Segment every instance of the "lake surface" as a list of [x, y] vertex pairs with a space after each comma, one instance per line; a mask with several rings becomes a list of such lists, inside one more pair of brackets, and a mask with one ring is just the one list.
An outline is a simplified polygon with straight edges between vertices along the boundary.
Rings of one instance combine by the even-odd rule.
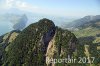
[[13, 30], [12, 25], [12, 23], [6, 21], [2, 21], [2, 23], [0, 20], [0, 35], [2, 35]]

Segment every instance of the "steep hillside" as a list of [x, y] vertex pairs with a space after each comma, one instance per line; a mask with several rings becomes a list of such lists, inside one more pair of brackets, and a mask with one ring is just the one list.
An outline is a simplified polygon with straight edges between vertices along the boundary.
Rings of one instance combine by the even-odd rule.
[[[53, 38], [49, 43], [47, 50], [46, 56], [46, 60], [48, 61], [48, 59], [61, 59], [68, 58], [68, 56], [75, 58], [77, 57], [75, 56], [79, 56], [77, 54], [77, 46], [78, 46], [76, 37], [74, 36], [75, 35], [70, 32], [66, 30], [62, 30], [61, 28], [56, 28], [56, 32]], [[58, 63], [58, 64], [47, 62], [47, 65], [47, 66], [51, 66], [49, 65], [54, 66], [65, 66], [69, 65], [74, 66], [73, 64], [67, 63], [67, 64], [63, 62], [64, 63]], [[75, 52], [76, 54], [76, 55], [74, 54]]]
[[[62, 29], [54, 25], [53, 21], [52, 21], [45, 18], [43, 19], [42, 19], [37, 22], [32, 24], [27, 27], [22, 31], [13, 31], [4, 35], [0, 37], [0, 46], [1, 44], [0, 51], [0, 66], [92, 66], [94, 65], [99, 66], [99, 58], [100, 58], [98, 53], [96, 49], [100, 49], [98, 47], [96, 48], [97, 47], [92, 45], [94, 44], [89, 44], [85, 45], [83, 44], [79, 44], [78, 40], [77, 39], [74, 34], [67, 30]], [[80, 59], [79, 57], [84, 58], [84, 57], [88, 58], [86, 61], [82, 62], [79, 63]], [[94, 57], [96, 58], [92, 63], [92, 59], [89, 58]], [[91, 50], [91, 49], [95, 49], [96, 50]], [[79, 38], [80, 40], [82, 39], [80, 38]], [[71, 61], [72, 59], [74, 61]], [[71, 60], [69, 60], [70, 58]], [[90, 46], [87, 46], [88, 45]], [[93, 53], [94, 52], [96, 53]]]
[[[78, 39], [80, 44], [84, 45], [85, 53], [86, 56], [90, 57], [92, 56], [95, 57], [96, 59], [95, 61], [96, 63], [100, 62], [100, 19], [97, 20], [94, 20], [87, 23], [82, 24], [82, 25], [78, 26], [77, 28], [79, 29], [76, 31], [76, 30], [72, 31]], [[90, 66], [95, 66], [93, 64], [90, 64]], [[97, 64], [94, 64], [97, 65]], [[100, 64], [100, 63], [99, 63]]]
[[[45, 60], [44, 62], [44, 60], [47, 46], [48, 46], [48, 43], [51, 39], [55, 33], [55, 26], [53, 22], [49, 20], [45, 19], [41, 20], [39, 22], [32, 24], [25, 29], [19, 34], [15, 40], [11, 45], [7, 53], [8, 53], [8, 57], [4, 64], [5, 65], [11, 66], [16, 65], [14, 66], [19, 65], [17, 66], [23, 65], [27, 66], [40, 65], [44, 65]], [[13, 59], [13, 60], [10, 59], [14, 58]]]
[[[15, 39], [20, 32], [21, 31], [14, 30], [1, 36], [0, 37], [0, 60], [1, 60], [3, 60], [5, 55], [5, 52], [9, 50], [8, 49], [9, 46]], [[0, 63], [1, 65], [2, 63], [2, 61]]]
[[[100, 39], [99, 41], [100, 37], [99, 34], [100, 36], [100, 20], [94, 20], [96, 21], [91, 21], [82, 25], [77, 28], [80, 30], [74, 31], [73, 31], [76, 36], [79, 37], [89, 37], [91, 36], [95, 39], [91, 41], [94, 41], [96, 43], [100, 43]], [[91, 40], [90, 38], [89, 40]]]
[[[60, 65], [58, 66], [66, 65], [64, 66], [71, 65], [73, 64], [59, 63], [61, 64], [56, 63], [58, 64], [47, 62], [46, 62], [47, 60], [46, 59], [50, 58], [54, 59], [57, 58], [61, 59], [60, 58], [64, 59], [62, 58], [67, 58], [68, 56], [76, 58], [78, 50], [77, 52], [76, 49], [77, 51], [77, 46], [78, 46], [76, 37], [69, 31], [61, 29], [61, 28], [56, 27], [52, 21], [47, 19], [43, 19], [41, 20], [36, 23], [30, 25], [21, 32], [17, 37], [10, 45], [8, 48], [8, 50], [6, 52], [6, 56], [3, 63], [3, 66], [56, 66]], [[75, 55], [74, 53], [75, 51]]]

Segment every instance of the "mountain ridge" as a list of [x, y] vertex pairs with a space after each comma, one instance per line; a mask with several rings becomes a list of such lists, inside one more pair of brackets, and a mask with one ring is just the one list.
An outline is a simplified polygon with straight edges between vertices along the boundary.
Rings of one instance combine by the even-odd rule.
[[[56, 64], [46, 63], [47, 59], [46, 61], [47, 56], [49, 59], [49, 57], [51, 58], [55, 58], [53, 57], [58, 58], [54, 55], [57, 55], [59, 59], [61, 54], [62, 58], [63, 57], [67, 56], [68, 55], [73, 56], [73, 52], [76, 52], [77, 40], [77, 39], [70, 31], [61, 29], [54, 25], [53, 21], [49, 20], [45, 18], [43, 19], [42, 19], [37, 22], [30, 25], [22, 31], [19, 34], [14, 41], [10, 43], [9, 47], [7, 47], [5, 52], [7, 53], [4, 60], [3, 66], [14, 66], [12, 65], [17, 66], [17, 65], [21, 66], [23, 65], [26, 66], [33, 66], [35, 64], [37, 66], [45, 66], [52, 65], [56, 66]], [[51, 44], [55, 47], [49, 51], [48, 50], [50, 46], [50, 44]], [[51, 43], [52, 41], [50, 40], [54, 40], [55, 42], [53, 44]], [[62, 64], [61, 62], [61, 65], [68, 65], [66, 64]], [[54, 54], [51, 57], [49, 56], [52, 54]], [[66, 51], [63, 51], [65, 47]], [[66, 53], [64, 54], [61, 53]], [[55, 39], [54, 37], [55, 35]], [[70, 52], [71, 50], [71, 54]], [[51, 54], [49, 54], [50, 52]], [[68, 48], [70, 49], [67, 49]], [[56, 51], [58, 52], [55, 52]]]
[[66, 25], [66, 28], [73, 28], [71, 27], [76, 28], [87, 23], [89, 23], [93, 21], [100, 20], [100, 15], [95, 15], [97, 16], [86, 16], [82, 18], [75, 20], [70, 23]]

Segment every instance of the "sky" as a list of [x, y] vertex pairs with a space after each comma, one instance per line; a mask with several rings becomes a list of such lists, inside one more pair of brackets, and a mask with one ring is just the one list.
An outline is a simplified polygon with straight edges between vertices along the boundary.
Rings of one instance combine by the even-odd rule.
[[[57, 18], [57, 22], [56, 20], [54, 20], [55, 24], [59, 25], [64, 24], [61, 22], [68, 21], [68, 18], [79, 18], [89, 15], [100, 15], [100, 0], [0, 0], [0, 19], [2, 16], [1, 14], [4, 14], [8, 12], [9, 14], [9, 12], [12, 13], [19, 14], [19, 12], [24, 13], [32, 14], [34, 17], [31, 17], [35, 19], [35, 14], [36, 16], [38, 13], [39, 18], [40, 16], [42, 17], [44, 17], [49, 18], [46, 16], [53, 17], [51, 16], [55, 17], [65, 17], [63, 18], [65, 19]], [[4, 34], [11, 31], [12, 29], [13, 31], [12, 27], [12, 23], [8, 21], [2, 21], [1, 19], [0, 24], [0, 35]], [[28, 23], [30, 24], [29, 21]], [[32, 21], [34, 21], [33, 19]]]
[[14, 10], [12, 9], [23, 11], [34, 13], [49, 15], [58, 16], [69, 16], [76, 17], [80, 17], [88, 15], [99, 15], [100, 13], [100, 7], [99, 3], [100, 5], [100, 0], [0, 0], [0, 11], [3, 12], [7, 11], [8, 10]]

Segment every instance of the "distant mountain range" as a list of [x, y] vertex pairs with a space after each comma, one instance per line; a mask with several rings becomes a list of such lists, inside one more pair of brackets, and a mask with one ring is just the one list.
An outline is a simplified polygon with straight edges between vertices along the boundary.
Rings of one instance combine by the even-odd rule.
[[75, 20], [66, 25], [65, 28], [71, 29], [75, 29], [84, 25], [88, 24], [88, 26], [90, 22], [91, 24], [95, 22], [99, 22], [100, 20], [100, 15], [95, 15], [97, 16], [86, 16], [82, 18]]

